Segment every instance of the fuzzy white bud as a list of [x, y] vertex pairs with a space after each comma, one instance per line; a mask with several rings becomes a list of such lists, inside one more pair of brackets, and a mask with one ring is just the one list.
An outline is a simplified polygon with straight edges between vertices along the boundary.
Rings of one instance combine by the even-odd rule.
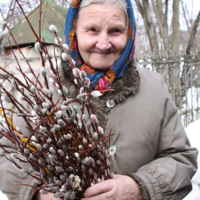
[[18, 133], [21, 132], [20, 128], [18, 127], [16, 127], [16, 130]]
[[7, 103], [11, 103], [11, 99], [10, 98], [6, 93], [3, 97], [4, 101]]
[[35, 136], [31, 136], [31, 140], [32, 140], [37, 142], [38, 141], [36, 137]]
[[85, 71], [81, 71], [80, 76], [82, 80], [86, 79], [87, 77], [87, 75]]
[[104, 131], [102, 127], [98, 126], [98, 132], [103, 135], [104, 133]]
[[52, 24], [49, 26], [49, 30], [54, 33], [57, 33], [58, 31], [56, 26]]
[[58, 172], [60, 173], [64, 172], [64, 169], [62, 168], [63, 167], [57, 166], [55, 167]]
[[91, 94], [93, 97], [98, 97], [102, 96], [101, 92], [94, 90], [96, 91], [92, 91]]
[[49, 92], [49, 96], [52, 97], [53, 97], [54, 93], [54, 89], [51, 87], [50, 86]]
[[45, 67], [42, 67], [41, 72], [40, 70], [40, 74], [44, 77], [47, 75], [47, 71]]
[[42, 88], [42, 92], [47, 96], [49, 95], [49, 90], [46, 88]]
[[54, 170], [54, 167], [52, 165], [48, 164], [47, 167], [49, 170]]
[[84, 136], [83, 141], [83, 143], [86, 144], [87, 142], [87, 140]]
[[79, 91], [80, 94], [83, 94], [84, 92], [84, 87], [81, 87]]
[[59, 119], [61, 120], [58, 120], [58, 125], [61, 127], [65, 127], [66, 125], [66, 124], [63, 120]]
[[29, 154], [30, 153], [29, 149], [25, 148], [24, 147], [24, 152], [25, 154]]
[[63, 44], [63, 47], [68, 51], [69, 48], [67, 44]]
[[57, 113], [56, 111], [55, 117], [56, 115], [56, 118], [60, 118], [62, 115], [63, 113], [60, 109]]
[[75, 157], [79, 157], [79, 153], [75, 152]]
[[70, 140], [72, 138], [71, 134], [68, 133], [67, 135], [64, 135], [64, 137], [66, 140]]
[[68, 108], [68, 106], [62, 105], [60, 105], [60, 109], [63, 110], [67, 110]]
[[72, 71], [74, 76], [76, 77], [80, 76], [80, 70], [77, 68], [73, 68], [73, 70]]
[[39, 131], [43, 133], [46, 133], [47, 129], [47, 128], [40, 125], [40, 127]]
[[97, 142], [98, 140], [98, 136], [97, 132], [94, 132], [93, 137], [94, 137]]
[[78, 83], [77, 79], [74, 79], [74, 82], [77, 86], [78, 84]]
[[11, 158], [16, 159], [17, 159], [17, 154], [15, 153], [10, 153], [11, 157]]
[[35, 113], [40, 112], [40, 107], [38, 105], [34, 105], [34, 111], [37, 112]]
[[35, 144], [37, 148], [38, 151], [42, 151], [42, 146], [39, 144]]
[[44, 62], [46, 62], [48, 59], [48, 55], [47, 55], [44, 53], [43, 52], [42, 57]]
[[43, 108], [49, 109], [48, 108], [50, 107], [48, 103], [44, 102], [42, 104]]
[[52, 141], [49, 137], [47, 140], [47, 143], [51, 143]]
[[97, 115], [91, 114], [90, 118], [93, 124], [94, 123], [98, 123], [98, 120], [96, 116]]
[[85, 87], [89, 87], [90, 85], [90, 79], [88, 78], [87, 77], [84, 81], [84, 85]]
[[76, 99], [80, 99], [86, 96], [87, 94], [88, 93], [83, 93], [78, 95], [77, 94]]
[[58, 152], [62, 158], [64, 156], [64, 152], [60, 149], [59, 148]]
[[53, 147], [50, 147], [49, 150], [51, 153], [55, 154], [56, 152]]
[[67, 61], [68, 60], [68, 56], [64, 51], [61, 56], [64, 61]]
[[89, 120], [86, 124], [87, 131], [88, 130], [92, 129], [91, 128], [91, 122]]
[[36, 42], [34, 46], [36, 51], [39, 52], [42, 50], [41, 47], [40, 43], [38, 42]]
[[89, 174], [92, 175], [94, 174], [94, 172], [92, 168], [89, 169]]
[[68, 89], [64, 86], [63, 85], [62, 89], [65, 96], [69, 95], [68, 94]]

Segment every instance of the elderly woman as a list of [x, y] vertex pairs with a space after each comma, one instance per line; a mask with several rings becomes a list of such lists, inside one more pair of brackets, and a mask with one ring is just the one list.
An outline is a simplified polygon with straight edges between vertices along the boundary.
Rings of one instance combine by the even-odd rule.
[[[92, 99], [95, 112], [101, 124], [106, 130], [107, 135], [112, 128], [116, 134], [111, 139], [111, 151], [114, 155], [114, 159], [111, 164], [111, 170], [114, 174], [113, 179], [107, 180], [92, 186], [86, 190], [84, 199], [93, 200], [107, 200], [111, 199], [120, 200], [124, 199], [135, 200], [164, 200], [171, 199], [180, 200], [190, 192], [191, 188], [191, 178], [196, 170], [196, 164], [197, 150], [191, 147], [185, 133], [178, 116], [177, 110], [164, 83], [161, 75], [147, 70], [135, 67], [133, 59], [134, 54], [135, 28], [135, 21], [131, 0], [73, 0], [69, 9], [66, 21], [65, 34], [66, 42], [69, 46], [68, 54], [76, 61], [76, 66], [85, 71], [91, 82], [90, 90], [94, 89], [103, 91], [103, 97], [99, 99]], [[5, 165], [1, 165], [1, 176], [7, 170], [6, 177], [1, 181], [1, 188], [11, 199], [22, 200], [27, 200], [32, 198], [32, 191], [22, 186], [17, 186], [13, 185], [13, 188], [8, 188], [12, 179], [15, 182], [28, 183], [32, 183], [32, 177], [12, 174], [7, 168], [5, 171]], [[69, 88], [69, 93], [72, 97], [76, 97], [76, 87], [73, 81], [73, 77], [69, 63], [62, 61], [61, 75], [62, 83]], [[53, 199], [57, 199], [51, 194], [44, 195], [38, 193], [33, 198], [38, 200]], [[2, 184], [7, 184], [4, 188]]]

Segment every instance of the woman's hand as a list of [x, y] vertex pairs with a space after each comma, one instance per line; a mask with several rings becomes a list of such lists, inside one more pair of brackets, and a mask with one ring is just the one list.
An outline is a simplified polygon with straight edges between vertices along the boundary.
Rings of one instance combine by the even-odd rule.
[[87, 189], [84, 194], [85, 198], [81, 199], [84, 200], [141, 200], [144, 198], [142, 198], [140, 189], [136, 182], [131, 178], [127, 176], [121, 175], [114, 175], [114, 178], [94, 185]]

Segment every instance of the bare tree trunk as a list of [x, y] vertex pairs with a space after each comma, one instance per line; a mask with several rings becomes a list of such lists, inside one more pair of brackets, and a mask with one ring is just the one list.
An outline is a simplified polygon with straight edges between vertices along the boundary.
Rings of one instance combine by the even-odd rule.
[[140, 13], [141, 14], [144, 21], [145, 28], [147, 33], [151, 49], [151, 51], [155, 53], [156, 54], [158, 54], [158, 44], [156, 34], [155, 27], [153, 26], [153, 22], [150, 9], [149, 1], [147, 0], [142, 0], [142, 5], [139, 0], [135, 0], [137, 6]]
[[164, 16], [162, 11], [160, 7], [159, 9], [159, 6], [156, 6], [154, 0], [151, 0], [153, 8], [155, 15], [158, 25], [160, 33], [160, 35], [163, 41], [164, 51], [168, 51], [169, 47], [168, 49], [168, 44], [166, 36], [165, 32], [164, 34], [163, 23], [164, 17], [162, 16]]
[[182, 0], [181, 3], [184, 16], [185, 21], [188, 29], [188, 32], [191, 33], [190, 26], [187, 18], [186, 13], [184, 6], [184, 2]]
[[190, 35], [190, 39], [186, 50], [186, 54], [190, 54], [192, 46], [193, 46], [195, 37], [197, 30], [200, 20], [200, 10], [196, 19], [192, 30]]
[[151, 14], [149, 2], [148, 0], [142, 0], [143, 4], [143, 8], [145, 19], [146, 17], [147, 27], [147, 31], [149, 39], [152, 52], [155, 52], [153, 53], [158, 54], [158, 44], [156, 34], [155, 27], [153, 25], [153, 20]]
[[163, 7], [163, 5], [162, 0], [156, 0], [156, 7], [158, 15], [160, 18], [161, 23], [163, 24], [164, 20]]
[[165, 0], [165, 9], [164, 16], [163, 27], [165, 36], [167, 39], [168, 41], [169, 35], [168, 20], [168, 12], [169, 0]]
[[135, 0], [135, 2], [139, 12], [141, 15], [144, 21], [144, 15], [143, 17], [144, 13], [143, 15], [143, 9], [142, 5], [139, 0]]
[[179, 50], [179, 0], [173, 0], [173, 10], [172, 25], [172, 46], [171, 44], [172, 48], [171, 49], [173, 50], [175, 54], [178, 54]]

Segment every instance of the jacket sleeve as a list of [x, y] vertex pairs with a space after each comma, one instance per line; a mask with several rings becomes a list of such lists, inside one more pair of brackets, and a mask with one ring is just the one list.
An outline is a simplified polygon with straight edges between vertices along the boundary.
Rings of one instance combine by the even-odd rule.
[[[24, 184], [29, 185], [36, 186], [36, 183], [34, 178], [21, 170], [13, 166], [14, 165], [3, 156], [6, 155], [6, 157], [10, 158], [10, 154], [6, 152], [7, 151], [14, 153], [17, 153], [17, 149], [7, 138], [3, 137], [0, 141], [3, 148], [7, 150], [5, 151], [1, 148], [0, 149], [0, 175], [1, 179], [0, 184], [0, 190], [5, 194], [6, 194], [9, 200], [31, 200], [35, 189]], [[21, 132], [25, 135], [28, 136], [29, 134], [25, 124], [26, 124], [23, 118], [19, 118], [14, 116], [13, 121], [14, 125], [20, 128]], [[27, 171], [34, 175], [31, 167], [30, 164], [26, 163], [19, 162], [15, 160], [17, 164]], [[28, 106], [25, 102], [23, 105], [27, 108], [28, 108]]]
[[176, 107], [170, 96], [165, 100], [163, 119], [162, 117], [160, 132], [159, 136], [156, 156], [154, 160], [148, 164], [138, 169], [136, 173], [130, 174], [135, 181], [139, 184], [145, 198], [143, 199], [160, 200], [180, 200], [188, 194], [192, 188], [191, 181], [192, 177], [196, 171], [197, 167], [197, 157], [198, 151], [190, 146], [188, 139], [184, 130], [181, 124]]
[[[6, 194], [9, 200], [30, 200], [32, 199], [34, 188], [23, 185], [18, 185], [21, 184], [36, 185], [35, 180], [35, 179], [23, 172], [19, 169], [15, 168], [11, 162], [6, 159], [3, 155], [5, 154], [8, 158], [11, 156], [0, 148], [0, 175], [1, 179], [0, 184], [0, 190], [5, 194]], [[14, 153], [18, 151], [16, 149], [13, 145], [7, 138], [3, 137], [0, 141], [2, 145], [6, 150]], [[32, 168], [28, 165], [30, 164], [25, 164], [19, 163], [20, 166], [23, 166], [23, 168], [31, 172]]]

